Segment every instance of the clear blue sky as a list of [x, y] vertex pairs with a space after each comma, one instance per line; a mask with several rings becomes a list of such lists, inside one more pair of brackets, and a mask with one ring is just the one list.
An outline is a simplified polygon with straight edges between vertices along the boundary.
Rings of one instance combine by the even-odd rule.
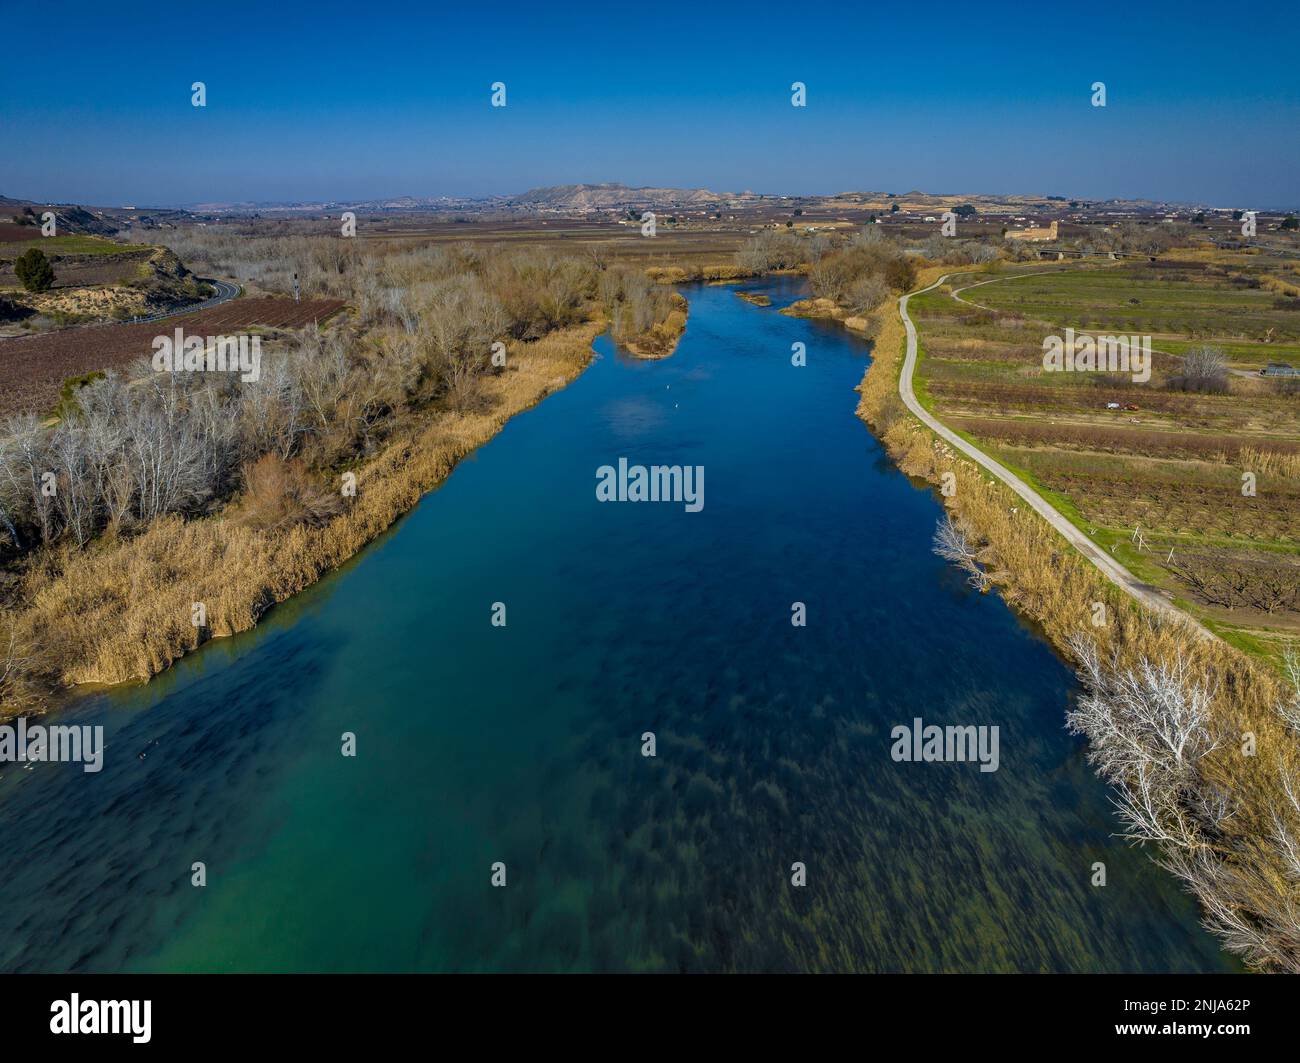
[[[262, 4], [47, 3], [9, 10], [6, 57], [0, 68], [0, 194], [40, 200], [125, 204], [511, 193], [537, 185], [601, 181], [790, 193], [825, 193], [853, 189], [1057, 193], [1074, 197], [1150, 197], [1246, 208], [1300, 207], [1300, 68], [1294, 5], [1169, 3], [981, 4], [635, 4], [587, 3], [337, 4], [271, 0]], [[490, 84], [507, 83], [508, 107], [489, 106]], [[790, 106], [790, 84], [807, 83], [808, 107]], [[1108, 107], [1090, 106], [1092, 82], [1106, 82]], [[207, 108], [189, 104], [193, 81], [207, 83]]]

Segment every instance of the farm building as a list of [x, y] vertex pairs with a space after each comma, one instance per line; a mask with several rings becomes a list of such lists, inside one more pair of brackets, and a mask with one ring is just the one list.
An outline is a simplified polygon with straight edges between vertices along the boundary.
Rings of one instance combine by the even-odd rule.
[[1049, 227], [1031, 227], [1021, 230], [1009, 230], [1005, 235], [1006, 239], [1028, 241], [1044, 241], [1058, 239], [1058, 222], [1054, 220]]

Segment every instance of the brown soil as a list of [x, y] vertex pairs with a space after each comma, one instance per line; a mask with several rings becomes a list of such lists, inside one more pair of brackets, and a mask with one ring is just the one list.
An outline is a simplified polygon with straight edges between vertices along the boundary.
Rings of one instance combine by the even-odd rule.
[[149, 323], [98, 326], [68, 329], [29, 337], [0, 340], [0, 417], [25, 412], [46, 413], [56, 405], [64, 381], [95, 371], [119, 368], [151, 353], [154, 337], [171, 334], [178, 326], [190, 334], [215, 335], [250, 327], [295, 328], [326, 319], [344, 306], [340, 299], [322, 299], [297, 302], [286, 298], [237, 299], [210, 309]]

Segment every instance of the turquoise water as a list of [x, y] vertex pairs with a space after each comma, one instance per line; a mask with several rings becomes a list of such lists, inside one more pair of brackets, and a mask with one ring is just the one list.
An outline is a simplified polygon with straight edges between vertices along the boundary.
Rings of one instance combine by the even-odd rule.
[[[512, 422], [377, 544], [245, 635], [211, 645], [147, 686], [83, 699], [64, 719], [106, 727], [105, 770], [93, 776], [65, 764], [6, 770], [0, 782], [0, 969], [53, 971], [768, 970], [1223, 970], [1231, 967], [1168, 878], [1117, 838], [1105, 791], [1062, 726], [1073, 680], [1052, 651], [993, 595], [979, 596], [929, 551], [939, 504], [895, 470], [853, 411], [868, 349], [843, 331], [745, 304], [727, 287], [694, 287], [689, 328], [675, 357], [658, 363], [627, 360], [603, 337], [598, 360], [577, 382]], [[928, 723], [1000, 726], [1000, 766], [894, 763], [889, 729], [919, 716]], [[618, 462], [705, 466], [705, 508], [595, 501], [596, 468]], [[765, 285], [779, 306], [798, 296], [796, 281]], [[807, 603], [808, 627], [790, 625], [793, 601]], [[808, 366], [790, 366], [790, 344], [807, 344]], [[356, 733], [358, 756], [340, 756], [342, 732]], [[207, 886], [190, 885], [192, 862], [207, 864]], [[1090, 886], [1093, 862], [1106, 863], [1108, 885]], [[644, 731], [657, 735], [657, 757], [640, 755]], [[506, 863], [507, 887], [491, 886], [493, 862]], [[794, 861], [807, 865], [807, 886], [789, 884]], [[493, 602], [506, 603], [507, 626], [491, 626]]]

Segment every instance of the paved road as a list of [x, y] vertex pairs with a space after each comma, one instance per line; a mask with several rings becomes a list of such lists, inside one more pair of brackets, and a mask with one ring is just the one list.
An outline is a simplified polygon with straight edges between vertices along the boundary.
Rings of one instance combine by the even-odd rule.
[[207, 300], [143, 317], [130, 318], [130, 323], [146, 323], [195, 312], [217, 306], [238, 296], [240, 292], [239, 286], [215, 279], [198, 278], [216, 288], [216, 294]]
[[1159, 613], [1185, 621], [1206, 637], [1216, 637], [1198, 622], [1160, 594], [1158, 590], [1140, 581], [1122, 565], [1094, 543], [1023, 480], [944, 425], [922, 406], [915, 396], [912, 380], [917, 358], [917, 331], [906, 310], [911, 295], [927, 292], [946, 282], [953, 273], [941, 277], [928, 287], [900, 297], [899, 308], [906, 332], [906, 355], [899, 381], [899, 394], [907, 408], [928, 427], [947, 442], [1005, 483], [1069, 542], [1111, 582], [1142, 604]]

